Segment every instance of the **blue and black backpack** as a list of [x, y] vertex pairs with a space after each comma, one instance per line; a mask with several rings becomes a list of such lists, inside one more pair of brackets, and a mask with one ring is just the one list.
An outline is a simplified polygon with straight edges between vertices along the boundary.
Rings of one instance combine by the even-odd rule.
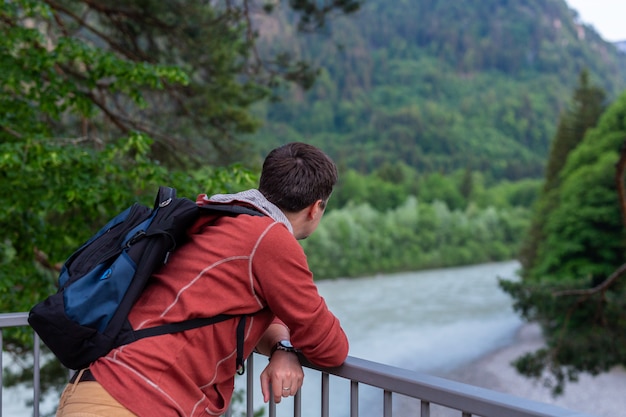
[[[187, 236], [187, 229], [196, 221], [203, 211], [208, 210], [225, 215], [245, 214], [263, 216], [257, 211], [243, 206], [218, 204], [200, 207], [190, 199], [176, 197], [176, 189], [161, 186], [152, 208], [136, 203], [115, 217], [70, 256], [64, 264], [58, 280], [59, 291], [32, 307], [28, 319], [29, 323], [62, 364], [71, 369], [82, 369], [114, 348], [147, 337], [178, 332], [212, 324], [236, 317], [224, 314], [213, 317], [192, 319], [186, 321], [137, 330], [133, 330], [127, 318], [129, 312], [157, 268], [165, 264], [170, 253], [184, 244]], [[245, 325], [245, 316], [241, 316], [237, 331], [237, 372], [243, 372], [243, 333]]]

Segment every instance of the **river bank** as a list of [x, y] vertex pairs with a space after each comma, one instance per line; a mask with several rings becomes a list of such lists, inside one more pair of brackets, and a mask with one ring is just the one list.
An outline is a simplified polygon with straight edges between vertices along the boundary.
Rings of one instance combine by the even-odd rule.
[[[550, 390], [539, 382], [522, 377], [510, 363], [526, 352], [531, 352], [542, 346], [542, 338], [539, 327], [532, 325], [522, 325], [513, 342], [509, 345], [489, 353], [470, 363], [448, 372], [436, 375], [444, 378], [505, 393], [520, 397], [554, 405], [600, 417], [626, 417], [626, 370], [617, 367], [610, 372], [596, 376], [582, 375], [577, 383], [567, 383], [564, 394], [556, 398], [552, 397]], [[395, 405], [401, 415], [412, 415], [417, 405], [407, 400]], [[444, 413], [438, 414], [435, 411], [434, 415], [447, 415]]]

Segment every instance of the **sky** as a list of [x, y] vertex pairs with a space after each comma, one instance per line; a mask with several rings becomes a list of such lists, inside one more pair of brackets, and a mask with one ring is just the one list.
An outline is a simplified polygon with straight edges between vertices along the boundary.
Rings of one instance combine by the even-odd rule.
[[613, 42], [626, 40], [626, 0], [565, 0], [571, 9], [577, 10], [580, 18], [583, 23], [593, 26], [596, 31], [607, 41]]

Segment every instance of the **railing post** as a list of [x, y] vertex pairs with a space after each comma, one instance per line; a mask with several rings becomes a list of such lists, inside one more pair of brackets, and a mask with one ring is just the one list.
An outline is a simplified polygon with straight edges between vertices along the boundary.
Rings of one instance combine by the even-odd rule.
[[350, 386], [351, 384], [350, 393], [350, 416], [353, 417], [358, 417], [359, 412], [358, 408], [358, 382], [353, 380], [352, 380]]
[[321, 379], [321, 417], [329, 417], [329, 403], [330, 405], [329, 396], [329, 384], [330, 376], [327, 372], [322, 372]]
[[247, 360], [246, 391], [246, 416], [250, 417], [254, 416], [254, 398], [253, 394], [254, 392], [253, 388], [254, 384], [254, 363], [253, 354], [251, 354]]
[[2, 377], [3, 371], [3, 356], [2, 354], [4, 350], [3, 347], [3, 332], [1, 327], [0, 330], [0, 417], [2, 417], [2, 399], [3, 391], [2, 393], [3, 381]]
[[[276, 417], [276, 403], [274, 400], [274, 398], [273, 394], [270, 394], [269, 409], [269, 417]], [[272, 385], [270, 382], [270, 393], [272, 393], [273, 392]], [[253, 414], [252, 414], [247, 417], [253, 416]]]
[[392, 417], [392, 392], [387, 390], [384, 390], [383, 395], [383, 416], [386, 417]]
[[302, 393], [300, 388], [295, 395], [294, 398], [294, 417], [301, 417], [302, 413], [302, 397], [301, 399]]
[[40, 338], [35, 331], [33, 341], [34, 345], [33, 372], [34, 406], [34, 417], [39, 417], [40, 411], [40, 394], [41, 390], [40, 377], [40, 359], [41, 353]]

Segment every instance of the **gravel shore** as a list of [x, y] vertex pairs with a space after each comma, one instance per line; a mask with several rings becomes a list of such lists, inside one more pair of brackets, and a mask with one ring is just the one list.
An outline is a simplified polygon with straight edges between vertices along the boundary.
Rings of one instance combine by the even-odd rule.
[[[488, 354], [474, 362], [447, 373], [436, 376], [493, 390], [532, 400], [550, 404], [599, 417], [626, 417], [626, 369], [617, 368], [608, 373], [592, 376], [585, 374], [581, 376], [578, 382], [567, 384], [563, 395], [553, 398], [549, 390], [539, 382], [525, 378], [517, 373], [511, 362], [526, 352], [533, 351], [542, 346], [542, 338], [538, 326], [526, 325], [521, 327], [513, 344]], [[393, 405], [394, 409], [401, 413], [397, 415], [419, 415], [417, 402], [408, 399]], [[458, 416], [458, 411], [453, 414], [434, 405], [431, 415], [441, 416], [454, 415]]]

